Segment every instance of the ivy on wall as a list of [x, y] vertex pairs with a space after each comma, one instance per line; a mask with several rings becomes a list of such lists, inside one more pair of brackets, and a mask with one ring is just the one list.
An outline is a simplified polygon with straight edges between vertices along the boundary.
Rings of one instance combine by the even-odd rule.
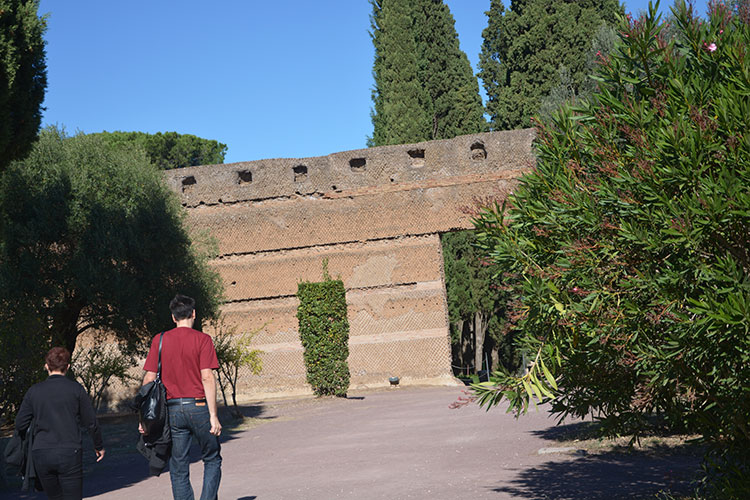
[[350, 383], [350, 374], [347, 360], [349, 353], [348, 343], [349, 335], [349, 327], [344, 284], [340, 279], [334, 280], [329, 276], [326, 260], [323, 264], [323, 282], [299, 282], [297, 294], [299, 301], [297, 316], [299, 323], [299, 332], [304, 351], [303, 355], [307, 373], [307, 380], [316, 395], [345, 397]]

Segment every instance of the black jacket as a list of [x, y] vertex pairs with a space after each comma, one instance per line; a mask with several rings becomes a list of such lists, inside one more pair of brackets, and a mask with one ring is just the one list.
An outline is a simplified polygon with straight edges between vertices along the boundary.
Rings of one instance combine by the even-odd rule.
[[25, 395], [15, 420], [15, 428], [23, 438], [33, 419], [34, 423], [34, 439], [32, 449], [37, 450], [41, 449], [82, 448], [81, 437], [81, 427], [89, 431], [92, 437], [95, 449], [99, 450], [103, 449], [102, 436], [90, 398], [83, 387], [76, 382], [61, 375], [51, 375], [46, 380], [31, 387]]
[[22, 491], [28, 491], [33, 487], [38, 491], [42, 491], [41, 485], [39, 484], [31, 453], [33, 442], [33, 432], [27, 432], [23, 439], [16, 430], [13, 436], [8, 443], [4, 452], [5, 463], [17, 467], [19, 470], [18, 474], [22, 477]]
[[171, 454], [171, 437], [169, 425], [165, 425], [161, 436], [156, 441], [147, 443], [141, 435], [136, 447], [137, 451], [148, 460], [149, 470], [149, 474], [153, 476], [158, 476], [163, 472], [167, 465]]

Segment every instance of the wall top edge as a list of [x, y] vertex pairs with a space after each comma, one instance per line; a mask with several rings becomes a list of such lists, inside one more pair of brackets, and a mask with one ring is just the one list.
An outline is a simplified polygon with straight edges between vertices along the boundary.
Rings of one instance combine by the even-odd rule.
[[483, 174], [528, 168], [534, 161], [532, 144], [536, 136], [534, 128], [517, 130], [471, 134], [443, 140], [359, 149], [334, 153], [324, 156], [304, 158], [282, 158], [190, 167], [165, 171], [167, 185], [180, 197], [182, 204], [189, 207], [300, 195], [322, 195], [371, 186], [388, 186], [461, 176], [473, 174]]

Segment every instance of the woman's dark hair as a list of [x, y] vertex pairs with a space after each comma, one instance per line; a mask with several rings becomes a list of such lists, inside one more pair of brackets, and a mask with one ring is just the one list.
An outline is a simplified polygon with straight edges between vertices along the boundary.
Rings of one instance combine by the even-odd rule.
[[49, 350], [45, 358], [45, 362], [50, 371], [61, 372], [65, 372], [69, 366], [71, 355], [69, 351], [62, 347], [54, 347]]
[[170, 311], [176, 320], [183, 320], [191, 317], [195, 308], [195, 300], [185, 295], [177, 294], [170, 303]]

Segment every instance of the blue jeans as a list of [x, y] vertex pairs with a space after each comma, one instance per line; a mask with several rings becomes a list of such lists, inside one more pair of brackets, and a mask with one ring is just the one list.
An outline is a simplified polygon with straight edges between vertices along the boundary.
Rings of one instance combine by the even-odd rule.
[[191, 444], [191, 436], [195, 438], [200, 447], [204, 466], [204, 474], [201, 500], [216, 500], [221, 476], [221, 465], [220, 444], [217, 436], [210, 434], [210, 422], [208, 409], [205, 402], [201, 407], [192, 402], [185, 404], [168, 405], [168, 409], [172, 443], [172, 449], [169, 464], [173, 496], [174, 500], [195, 500], [189, 477], [189, 452]]

